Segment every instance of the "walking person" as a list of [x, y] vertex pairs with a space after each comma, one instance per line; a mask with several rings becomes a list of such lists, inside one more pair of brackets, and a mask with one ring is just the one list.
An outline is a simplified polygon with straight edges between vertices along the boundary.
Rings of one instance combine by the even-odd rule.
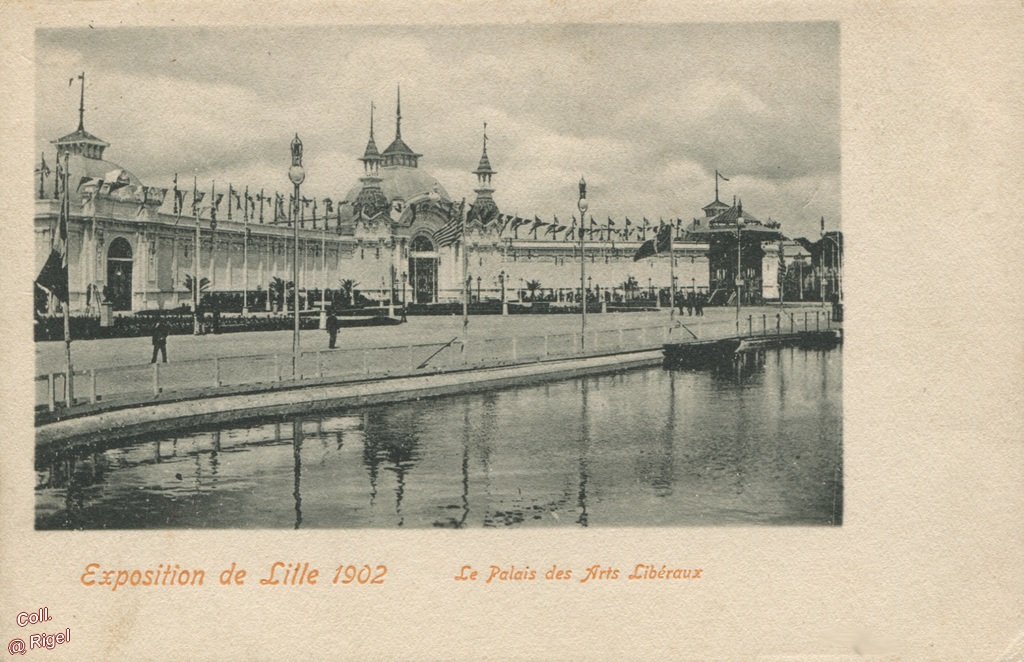
[[694, 316], [695, 300], [695, 295], [692, 291], [687, 294], [686, 304], [687, 312], [689, 316]]
[[695, 297], [695, 302], [696, 314], [699, 316], [703, 316], [704, 300], [704, 293], [697, 293]]
[[158, 317], [152, 333], [152, 343], [153, 349], [151, 363], [156, 363], [158, 351], [161, 354], [162, 362], [166, 363], [167, 359], [166, 342], [169, 331], [168, 327], [164, 322], [161, 317]]
[[336, 339], [339, 326], [338, 318], [333, 310], [329, 314], [326, 323], [326, 329], [329, 336], [329, 349], [336, 349]]

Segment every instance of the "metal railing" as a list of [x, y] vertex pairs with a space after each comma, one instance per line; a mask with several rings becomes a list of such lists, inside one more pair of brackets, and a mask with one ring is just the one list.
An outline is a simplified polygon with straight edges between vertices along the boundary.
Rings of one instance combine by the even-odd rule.
[[[486, 338], [394, 346], [327, 349], [301, 352], [293, 379], [290, 353], [244, 355], [78, 370], [74, 371], [75, 406], [111, 402], [146, 402], [187, 392], [215, 394], [278, 385], [336, 383], [523, 364], [542, 361], [656, 349], [669, 342], [686, 342], [736, 336], [733, 318], [709, 321], [701, 317], [679, 316], [674, 327], [664, 324], [653, 326], [588, 330], [584, 345], [578, 332]], [[831, 329], [829, 316], [821, 309], [748, 315], [740, 337]], [[35, 377], [36, 406], [53, 411], [67, 406], [60, 400], [65, 390], [65, 372], [53, 372]]]

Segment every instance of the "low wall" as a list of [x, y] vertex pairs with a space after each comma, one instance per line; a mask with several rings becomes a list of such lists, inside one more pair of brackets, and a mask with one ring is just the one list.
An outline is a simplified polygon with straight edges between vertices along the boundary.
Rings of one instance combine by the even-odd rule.
[[340, 384], [325, 385], [169, 402], [115, 410], [50, 423], [37, 427], [36, 451], [54, 451], [65, 447], [108, 442], [127, 437], [276, 415], [284, 416], [297, 413], [312, 413], [346, 407], [360, 407], [492, 389], [506, 388], [540, 382], [662, 364], [662, 350], [647, 350], [599, 356], [554, 360], [514, 366], [479, 369]]

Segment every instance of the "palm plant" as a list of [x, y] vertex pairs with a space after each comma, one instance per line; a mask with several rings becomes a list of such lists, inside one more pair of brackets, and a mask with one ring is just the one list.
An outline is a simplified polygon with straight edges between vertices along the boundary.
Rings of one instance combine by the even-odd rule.
[[530, 298], [531, 302], [535, 301], [537, 292], [541, 287], [540, 281], [534, 280], [530, 280], [525, 283], [526, 288], [530, 293]]
[[293, 281], [285, 281], [278, 277], [273, 277], [268, 286], [268, 292], [271, 299], [271, 306], [276, 307], [278, 312], [285, 310], [287, 306], [287, 302], [293, 298], [294, 286]]
[[356, 293], [355, 288], [359, 283], [356, 282], [352, 279], [344, 279], [340, 281], [340, 289], [345, 298], [348, 300], [350, 307], [354, 307], [355, 303], [355, 299], [354, 298]]
[[201, 298], [202, 294], [208, 290], [210, 283], [209, 279], [204, 277], [199, 280], [199, 297], [196, 297], [194, 277], [190, 274], [186, 274], [184, 280], [184, 286], [191, 296], [191, 300], [195, 301]]

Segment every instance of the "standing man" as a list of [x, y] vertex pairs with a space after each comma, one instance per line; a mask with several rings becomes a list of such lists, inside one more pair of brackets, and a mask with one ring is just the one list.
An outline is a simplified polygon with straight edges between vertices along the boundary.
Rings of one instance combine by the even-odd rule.
[[329, 348], [334, 350], [336, 343], [336, 339], [339, 326], [337, 317], [335, 312], [332, 309], [326, 321], [326, 327], [329, 337]]
[[153, 349], [151, 363], [156, 363], [158, 352], [162, 355], [162, 362], [167, 363], [166, 341], [168, 334], [168, 328], [160, 316], [158, 316], [157, 321], [153, 329], [152, 336], [152, 341]]

